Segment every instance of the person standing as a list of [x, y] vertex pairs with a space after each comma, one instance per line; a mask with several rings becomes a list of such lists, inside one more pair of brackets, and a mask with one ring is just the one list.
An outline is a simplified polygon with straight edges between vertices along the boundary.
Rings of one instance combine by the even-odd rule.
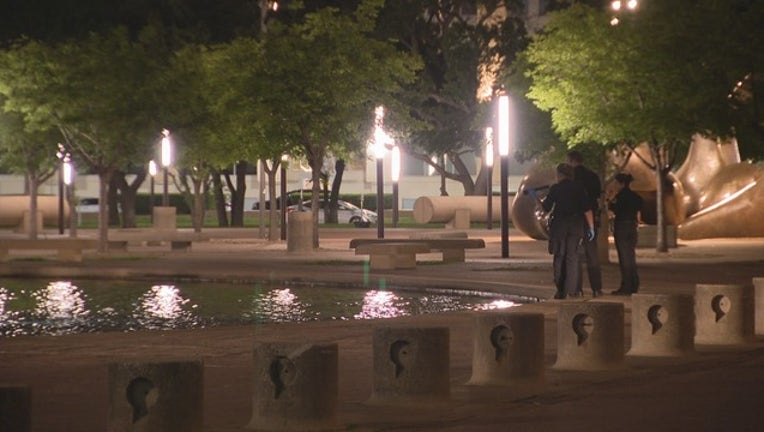
[[[599, 258], [597, 248], [597, 234], [600, 227], [600, 220], [599, 201], [602, 191], [601, 181], [599, 177], [596, 173], [584, 166], [584, 158], [581, 152], [572, 150], [567, 153], [566, 157], [567, 163], [573, 167], [574, 173], [574, 180], [583, 186], [587, 194], [587, 208], [592, 211], [594, 223], [594, 236], [591, 240], [585, 239], [582, 245], [584, 254], [586, 261], [587, 272], [591, 289], [594, 297], [602, 296], [602, 278]], [[583, 294], [581, 272], [579, 272], [580, 277], [578, 283], [577, 292]]]
[[[585, 233], [588, 239], [594, 236], [593, 216], [587, 205], [586, 193], [582, 185], [573, 180], [573, 167], [562, 162], [556, 166], [557, 183], [551, 186], [547, 195], [541, 203], [544, 210], [550, 213], [550, 251], [553, 255], [553, 261], [554, 281], [556, 289], [555, 299], [563, 299], [569, 296], [575, 296], [580, 272], [579, 249]], [[530, 193], [535, 196], [535, 190]]]
[[633, 178], [630, 174], [620, 173], [615, 176], [616, 186], [616, 193], [613, 199], [609, 202], [608, 207], [614, 214], [614, 223], [613, 232], [618, 255], [621, 278], [621, 283], [619, 289], [612, 292], [613, 295], [630, 295], [638, 292], [640, 283], [637, 268], [635, 248], [637, 244], [637, 228], [639, 217], [643, 204], [643, 199], [629, 188]]

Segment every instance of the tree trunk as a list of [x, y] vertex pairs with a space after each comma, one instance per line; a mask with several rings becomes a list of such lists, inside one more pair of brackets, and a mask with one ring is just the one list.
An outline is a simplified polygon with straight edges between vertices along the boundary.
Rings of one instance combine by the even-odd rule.
[[109, 208], [109, 202], [108, 198], [110, 194], [109, 191], [114, 169], [110, 168], [104, 168], [99, 173], [99, 202], [98, 225], [98, 251], [102, 253], [108, 251]]
[[219, 227], [229, 227], [228, 219], [228, 215], [226, 208], [225, 197], [223, 191], [223, 184], [221, 180], [221, 174], [219, 170], [212, 170], [212, 186], [215, 204], [216, 213]]
[[37, 228], [38, 224], [38, 199], [37, 201], [38, 194], [38, 177], [36, 172], [29, 172], [27, 178], [28, 179], [30, 203], [29, 204], [29, 238], [35, 241], [38, 237], [38, 232]]
[[203, 188], [204, 183], [206, 183], [201, 176], [197, 177], [196, 176], [192, 178], [193, 192], [194, 197], [193, 198], [192, 223], [194, 231], [198, 233], [202, 231], [205, 211], [205, 194]]
[[147, 174], [146, 170], [141, 170], [133, 179], [132, 183], [128, 184], [124, 173], [120, 171], [115, 173], [114, 183], [118, 186], [120, 192], [119, 197], [121, 206], [122, 224], [122, 228], [133, 228], [137, 226], [136, 221], [136, 210], [137, 192], [143, 182], [145, 181]]
[[108, 189], [108, 226], [120, 226], [121, 223], [120, 218], [118, 202], [119, 198], [118, 196], [119, 186], [117, 179], [125, 174], [115, 170], [110, 177], [110, 181]]
[[338, 218], [337, 209], [340, 189], [344, 173], [345, 163], [343, 159], [337, 159], [335, 163], [335, 176], [332, 182], [328, 206], [330, 210], [329, 212], [327, 222], [338, 223]]
[[270, 170], [266, 166], [266, 172], [268, 179], [268, 193], [270, 205], [269, 208], [269, 220], [268, 239], [272, 242], [280, 241], [279, 216], [279, 205], [276, 199], [277, 195], [276, 188], [276, 176], [279, 171], [280, 163], [279, 159], [273, 158]]
[[231, 196], [231, 226], [238, 227], [244, 227], [244, 222], [243, 214], [244, 210], [244, 198], [246, 191], [246, 173], [247, 163], [243, 161], [240, 161], [235, 164], [235, 187], [229, 180], [229, 188]]

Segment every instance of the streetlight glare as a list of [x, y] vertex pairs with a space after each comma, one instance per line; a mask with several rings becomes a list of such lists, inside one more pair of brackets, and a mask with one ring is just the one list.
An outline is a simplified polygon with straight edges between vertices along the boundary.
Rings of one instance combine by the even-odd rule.
[[618, 11], [621, 10], [622, 4], [622, 2], [618, 0], [615, 0], [611, 2], [611, 6], [614, 11]]
[[636, 8], [639, 2], [636, 0], [629, 0], [627, 3], [627, 8], [631, 10], [637, 9]]
[[401, 167], [401, 159], [400, 150], [397, 145], [392, 148], [391, 172], [392, 182], [398, 182], [400, 177]]
[[499, 140], [498, 144], [499, 148], [499, 153], [501, 156], [505, 156], [509, 155], [510, 141], [510, 130], [511, 126], [510, 111], [510, 101], [508, 95], [501, 95], [499, 98]]
[[170, 133], [167, 129], [163, 129], [163, 136], [161, 144], [161, 162], [164, 167], [167, 167], [171, 165], [172, 156], [171, 153], [171, 145], [169, 137]]
[[610, 22], [610, 25], [613, 26], [617, 26], [620, 22], [620, 21], [617, 17], [613, 17]]
[[71, 162], [68, 157], [65, 157], [63, 165], [63, 180], [65, 185], [70, 186], [73, 182], [73, 166]]
[[149, 173], [153, 178], [158, 172], [156, 161], [152, 160], [149, 163], [149, 168], [148, 166]]

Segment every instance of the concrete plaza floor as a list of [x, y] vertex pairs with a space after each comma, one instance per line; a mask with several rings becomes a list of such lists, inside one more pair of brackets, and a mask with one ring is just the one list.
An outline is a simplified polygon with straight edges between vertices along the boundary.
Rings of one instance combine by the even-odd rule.
[[[339, 423], [346, 430], [511, 431], [635, 431], [650, 430], [759, 431], [764, 423], [764, 344], [758, 343], [727, 349], [704, 350], [697, 355], [663, 360], [629, 359], [625, 369], [605, 372], [563, 372], [548, 368], [543, 386], [466, 386], [471, 374], [473, 313], [460, 312], [381, 320], [320, 322], [218, 327], [208, 329], [0, 338], [0, 384], [19, 383], [31, 385], [33, 400], [33, 432], [105, 431], [108, 402], [106, 366], [109, 362], [202, 359], [205, 366], [205, 432], [243, 431], [251, 413], [252, 348], [255, 341], [336, 342], [339, 346]], [[322, 229], [319, 250], [308, 255], [287, 254], [284, 244], [257, 239], [257, 229], [205, 229], [209, 241], [196, 243], [189, 252], [168, 251], [158, 246], [132, 246], [125, 252], [86, 255], [83, 263], [61, 263], [50, 260], [13, 260], [0, 264], [0, 277], [84, 277], [121, 279], [249, 281], [356, 288], [442, 289], [486, 292], [533, 301], [518, 308], [545, 314], [545, 362], [550, 367], [556, 358], [556, 314], [560, 301], [548, 300], [552, 295], [551, 257], [546, 253], [546, 243], [529, 239], [518, 232], [510, 232], [510, 258], [501, 259], [499, 230], [470, 230], [470, 237], [486, 239], [486, 250], [468, 250], [466, 263], [439, 264], [437, 254], [423, 255], [416, 269], [369, 273], [363, 258], [347, 248], [350, 238], [377, 236], [373, 229]], [[372, 330], [392, 323], [416, 326], [445, 326], [450, 329], [451, 401], [438, 405], [379, 405], [367, 403], [372, 389]], [[764, 276], [764, 239], [719, 239], [682, 242], [668, 253], [660, 254], [651, 249], [637, 250], [643, 293], [692, 293], [696, 283], [751, 284], [751, 278]], [[611, 263], [602, 266], [606, 292], [618, 287], [619, 273], [611, 244]], [[626, 308], [625, 350], [629, 347], [630, 298], [605, 296], [604, 301], [623, 302]], [[407, 238], [412, 230], [387, 228], [386, 238]]]

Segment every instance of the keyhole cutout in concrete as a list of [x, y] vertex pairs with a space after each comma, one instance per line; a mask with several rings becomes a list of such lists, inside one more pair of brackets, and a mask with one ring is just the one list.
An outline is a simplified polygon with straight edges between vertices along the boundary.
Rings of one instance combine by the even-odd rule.
[[507, 356], [513, 341], [513, 333], [508, 326], [502, 324], [497, 326], [492, 329], [490, 336], [491, 345], [492, 345], [495, 351], [495, 361], [499, 361], [503, 358]]
[[134, 424], [144, 417], [148, 415], [150, 408], [155, 404], [158, 397], [158, 392], [153, 383], [145, 377], [137, 377], [128, 384], [126, 391], [126, 396], [133, 413], [132, 420]]
[[712, 308], [715, 313], [715, 321], [718, 322], [725, 316], [728, 314], [731, 308], [731, 302], [727, 296], [721, 294], [716, 296], [712, 300]]
[[278, 399], [284, 391], [288, 385], [294, 381], [296, 374], [296, 368], [293, 362], [285, 356], [277, 356], [271, 363], [269, 369], [269, 375], [274, 387], [274, 399]]
[[593, 318], [586, 314], [577, 314], [573, 319], [572, 324], [573, 330], [577, 336], [577, 343], [579, 346], [586, 342], [593, 328], [594, 322]]
[[395, 366], [395, 377], [398, 378], [403, 371], [410, 363], [411, 350], [410, 343], [405, 340], [397, 340], [391, 344], [390, 353], [390, 358]]
[[662, 328], [664, 324], [668, 321], [669, 313], [667, 309], [660, 305], [653, 305], [648, 309], [647, 316], [648, 320], [651, 325], [652, 329], [652, 334], [654, 335]]

